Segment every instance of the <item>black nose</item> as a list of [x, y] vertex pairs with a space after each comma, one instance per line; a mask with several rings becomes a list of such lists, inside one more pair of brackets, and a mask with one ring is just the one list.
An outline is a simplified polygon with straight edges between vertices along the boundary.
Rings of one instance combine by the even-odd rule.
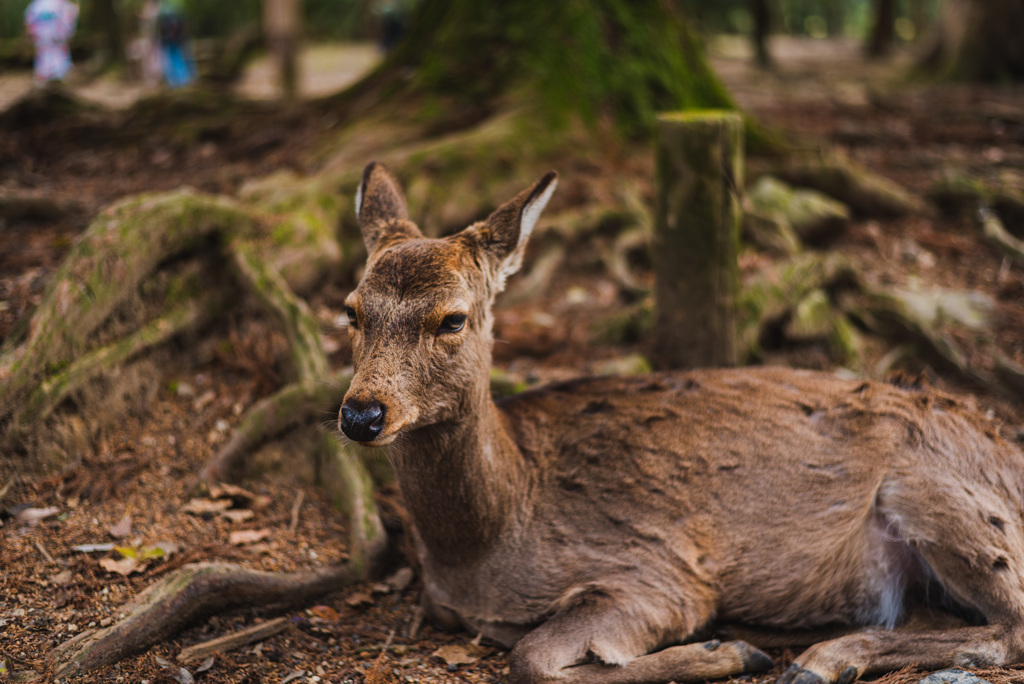
[[372, 442], [383, 430], [386, 408], [375, 400], [363, 406], [353, 401], [347, 402], [341, 407], [339, 425], [344, 434], [351, 439], [358, 442]]

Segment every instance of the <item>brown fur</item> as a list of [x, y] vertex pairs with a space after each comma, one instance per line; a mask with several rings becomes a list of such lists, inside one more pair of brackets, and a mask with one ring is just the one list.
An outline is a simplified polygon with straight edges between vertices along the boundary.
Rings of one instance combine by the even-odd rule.
[[[784, 677], [788, 683], [840, 682], [909, 665], [1003, 665], [1024, 660], [1021, 617], [1024, 610], [1024, 454], [998, 437], [985, 420], [933, 389], [838, 379], [830, 374], [775, 368], [688, 371], [629, 378], [587, 379], [528, 392], [496, 403], [489, 397], [492, 303], [506, 276], [517, 266], [530, 228], [554, 186], [551, 174], [481, 222], [448, 239], [426, 239], [392, 208], [406, 206], [396, 183], [381, 166], [372, 164], [365, 173], [360, 216], [370, 253], [365, 276], [347, 302], [357, 313], [352, 335], [356, 372], [345, 401], [355, 407], [378, 401], [386, 410], [372, 445], [387, 445], [412, 518], [425, 581], [424, 606], [435, 620], [448, 626], [462, 625], [513, 647], [512, 678], [517, 681], [691, 681], [734, 674], [771, 663], [745, 642], [680, 646], [716, 620], [783, 629], [873, 627], [811, 646]], [[983, 626], [899, 629], [910, 607], [930, 602], [951, 604]], [[465, 326], [455, 333], [441, 328], [451, 314], [466, 314]]]

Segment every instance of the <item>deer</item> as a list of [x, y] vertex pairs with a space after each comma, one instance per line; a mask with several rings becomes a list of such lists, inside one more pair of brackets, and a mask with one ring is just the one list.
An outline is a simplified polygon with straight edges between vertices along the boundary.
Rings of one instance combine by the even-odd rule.
[[381, 163], [370, 163], [363, 174], [354, 205], [368, 256], [362, 279], [345, 300], [354, 374], [339, 411], [338, 428], [351, 442], [387, 451], [409, 514], [423, 582], [421, 610], [439, 628], [468, 630], [510, 649], [510, 679], [515, 682], [693, 682], [770, 669], [774, 662], [752, 638], [713, 638], [715, 625], [748, 625], [750, 635], [810, 634], [809, 644], [778, 680], [783, 684], [841, 684], [914, 664], [931, 669], [1011, 665], [1024, 660], [1024, 453], [1000, 435], [997, 424], [954, 396], [921, 382], [848, 379], [823, 371], [760, 367], [664, 371], [641, 376], [580, 378], [493, 400], [489, 387], [494, 299], [522, 263], [525, 245], [558, 180], [549, 173], [481, 221], [447, 237], [427, 238], [412, 221], [399, 182]]

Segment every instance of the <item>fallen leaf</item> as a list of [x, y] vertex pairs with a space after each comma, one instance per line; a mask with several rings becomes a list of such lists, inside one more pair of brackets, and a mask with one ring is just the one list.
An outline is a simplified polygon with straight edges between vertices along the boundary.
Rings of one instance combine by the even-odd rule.
[[265, 528], [260, 530], [240, 530], [231, 532], [229, 536], [229, 544], [238, 545], [254, 544], [265, 539], [271, 535], [271, 530]]
[[73, 550], [86, 553], [105, 552], [113, 550], [116, 546], [112, 541], [107, 543], [79, 545], [72, 547]]
[[493, 653], [495, 649], [470, 643], [464, 644], [451, 644], [443, 646], [437, 649], [431, 656], [439, 658], [449, 665], [455, 665], [470, 664], [483, 657], [485, 657]]
[[221, 516], [233, 523], [239, 523], [247, 521], [253, 518], [255, 514], [252, 510], [246, 509], [230, 509], [221, 512]]
[[138, 559], [131, 557], [124, 557], [117, 560], [108, 558], [100, 559], [99, 563], [103, 568], [109, 572], [127, 576], [135, 572], [140, 572], [145, 569], [145, 565], [141, 563]]
[[64, 570], [49, 577], [49, 581], [58, 586], [63, 586], [69, 584], [71, 581], [73, 576], [71, 570]]
[[166, 540], [162, 540], [156, 542], [149, 546], [142, 549], [142, 556], [147, 559], [156, 558], [166, 558], [180, 551], [180, 546], [174, 542]]
[[292, 681], [297, 679], [306, 677], [306, 670], [298, 670], [292, 672], [287, 675], [281, 680], [281, 684], [287, 684]]
[[256, 495], [242, 487], [228, 483], [214, 483], [209, 486], [209, 494], [212, 499], [228, 498], [237, 499], [241, 501], [252, 501], [256, 499]]
[[315, 617], [329, 621], [339, 621], [339, 613], [329, 606], [323, 605], [318, 605], [310, 608], [310, 614]]
[[415, 577], [414, 572], [410, 567], [403, 567], [390, 576], [384, 581], [393, 591], [400, 592], [404, 591], [411, 583]]
[[31, 507], [20, 510], [16, 513], [15, 517], [18, 522], [31, 526], [37, 525], [41, 521], [47, 517], [51, 517], [60, 513], [61, 509], [58, 507], [36, 508]]
[[179, 684], [195, 684], [195, 680], [191, 673], [185, 667], [179, 667], [176, 672], [172, 667], [170, 671], [170, 676]]
[[130, 513], [126, 512], [120, 521], [108, 529], [109, 534], [116, 539], [124, 538], [130, 535], [132, 530]]
[[211, 669], [214, 664], [215, 660], [214, 656], [208, 656], [195, 670], [196, 674], [200, 674], [205, 672]]
[[194, 498], [189, 500], [181, 509], [182, 512], [203, 516], [211, 515], [219, 513], [228, 509], [232, 504], [231, 500], [227, 499], [216, 499]]
[[271, 545], [264, 543], [256, 543], [248, 547], [249, 551], [254, 554], [269, 555], [272, 551]]
[[371, 606], [374, 602], [372, 598], [368, 593], [361, 591], [354, 593], [345, 599], [345, 604], [353, 608], [357, 608]]
[[371, 590], [373, 594], [387, 594], [391, 592], [392, 588], [387, 583], [383, 582], [379, 582], [372, 585]]

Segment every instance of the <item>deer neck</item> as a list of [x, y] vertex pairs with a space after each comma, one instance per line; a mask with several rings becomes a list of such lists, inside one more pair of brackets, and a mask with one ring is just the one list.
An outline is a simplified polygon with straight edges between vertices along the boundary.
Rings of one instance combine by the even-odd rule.
[[520, 492], [524, 485], [524, 472], [521, 452], [503, 426], [499, 412], [486, 389], [476, 393], [474, 409], [458, 419], [427, 426], [411, 432], [392, 446], [399, 483], [420, 539], [434, 560], [447, 565], [456, 565], [471, 562], [489, 549], [514, 516], [516, 503], [522, 500]]

